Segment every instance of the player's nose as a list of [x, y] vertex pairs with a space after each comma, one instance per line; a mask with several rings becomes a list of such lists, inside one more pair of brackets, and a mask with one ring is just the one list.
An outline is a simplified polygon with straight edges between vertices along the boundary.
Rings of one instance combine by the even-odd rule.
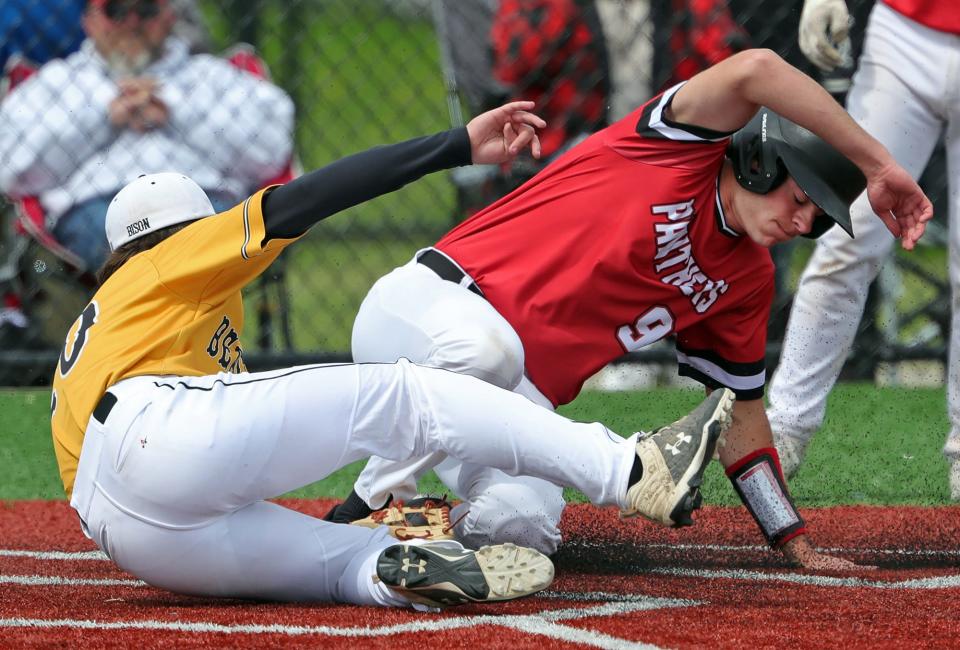
[[810, 232], [817, 213], [820, 209], [811, 203], [795, 211], [792, 221], [796, 234], [803, 235]]

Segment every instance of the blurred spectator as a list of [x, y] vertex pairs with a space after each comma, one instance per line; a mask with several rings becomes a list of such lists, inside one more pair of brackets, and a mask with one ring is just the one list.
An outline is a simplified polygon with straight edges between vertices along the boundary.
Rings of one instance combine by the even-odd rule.
[[[667, 85], [686, 78], [747, 46], [747, 36], [732, 18], [723, 0], [440, 0], [434, 14], [449, 92], [459, 94], [472, 114], [477, 114], [511, 97], [533, 99], [549, 126], [541, 135], [544, 157], [540, 162], [525, 155], [514, 161], [510, 169], [461, 168], [451, 174], [458, 191], [457, 220], [491, 203], [524, 182], [569, 145], [629, 112]], [[461, 124], [456, 97], [451, 103], [451, 122]]]
[[[0, 71], [6, 71], [8, 63], [12, 57], [19, 56], [36, 65], [42, 65], [56, 58], [62, 58], [78, 50], [85, 36], [80, 20], [88, 0], [4, 0], [0, 5]], [[177, 17], [173, 33], [188, 43], [191, 52], [196, 53], [210, 51], [210, 37], [195, 0], [170, 0]]]
[[595, 0], [606, 43], [610, 92], [608, 107], [609, 121], [620, 119], [655, 94], [654, 49], [654, 24], [650, 0]]
[[74, 53], [79, 47], [84, 37], [80, 19], [87, 0], [4, 0], [0, 5], [0, 70], [5, 71], [11, 58], [18, 55], [39, 64]]
[[[513, 97], [533, 99], [548, 125], [540, 137], [546, 159], [566, 145], [622, 116], [666, 86], [688, 78], [747, 46], [746, 33], [734, 22], [724, 0], [500, 0], [490, 32], [493, 51], [495, 78], [507, 87]], [[657, 33], [666, 34], [665, 54], [654, 47]]]
[[[509, 92], [494, 76], [492, 54], [489, 40], [491, 27], [499, 4], [499, 0], [441, 0], [438, 4], [434, 16], [449, 90], [459, 93], [471, 114], [479, 114], [502, 104]], [[461, 116], [455, 126], [463, 125]]]
[[501, 0], [490, 31], [496, 79], [506, 86], [514, 97], [536, 101], [538, 114], [546, 120], [548, 126], [539, 133], [544, 158], [548, 158], [570, 140], [602, 128], [607, 122], [607, 103], [609, 92], [609, 74], [603, 33], [594, 3], [575, 0]]
[[210, 52], [210, 34], [195, 0], [169, 0], [176, 16], [176, 20], [173, 29], [173, 34], [187, 43], [191, 53], [205, 53]]
[[186, 42], [171, 34], [176, 17], [168, 0], [91, 0], [81, 22], [87, 37], [78, 53], [43, 66], [39, 72], [8, 95], [0, 107], [0, 191], [15, 197], [38, 195], [55, 238], [82, 258], [88, 271], [97, 269], [108, 251], [103, 224], [108, 203], [120, 188], [140, 174], [176, 170], [193, 177], [206, 191], [217, 209], [226, 209], [286, 168], [291, 156], [293, 104], [280, 88], [241, 71], [222, 59], [204, 54], [190, 55]]

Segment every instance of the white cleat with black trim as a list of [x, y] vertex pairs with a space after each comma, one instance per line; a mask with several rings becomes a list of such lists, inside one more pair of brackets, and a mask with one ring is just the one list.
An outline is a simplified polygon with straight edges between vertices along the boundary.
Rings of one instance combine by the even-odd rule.
[[549, 558], [535, 550], [508, 543], [483, 547], [476, 551], [465, 549], [458, 542], [443, 541], [418, 544], [397, 544], [384, 549], [377, 560], [377, 578], [394, 591], [415, 603], [441, 608], [460, 604], [505, 601], [526, 596], [545, 589], [554, 579], [554, 566]]
[[702, 498], [700, 491], [704, 472], [714, 453], [718, 440], [731, 424], [735, 395], [730, 389], [716, 389], [698, 406], [686, 416], [649, 434], [642, 434], [637, 441], [636, 452], [644, 469], [640, 480], [628, 488], [627, 498], [628, 507], [620, 512], [622, 517], [641, 516], [672, 527], [693, 525], [692, 513], [701, 506]]
[[774, 443], [779, 456], [782, 470], [786, 479], [791, 479], [795, 476], [803, 462], [809, 441], [805, 441], [793, 436], [786, 434], [777, 434], [776, 431], [773, 435]]

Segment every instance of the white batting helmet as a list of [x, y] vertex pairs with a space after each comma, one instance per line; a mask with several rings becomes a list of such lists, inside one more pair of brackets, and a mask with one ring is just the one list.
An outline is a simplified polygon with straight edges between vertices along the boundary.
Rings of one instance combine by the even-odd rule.
[[205, 192], [192, 180], [183, 174], [171, 172], [142, 175], [122, 188], [110, 203], [106, 214], [105, 229], [111, 251], [139, 237], [173, 225], [213, 215], [215, 211]]

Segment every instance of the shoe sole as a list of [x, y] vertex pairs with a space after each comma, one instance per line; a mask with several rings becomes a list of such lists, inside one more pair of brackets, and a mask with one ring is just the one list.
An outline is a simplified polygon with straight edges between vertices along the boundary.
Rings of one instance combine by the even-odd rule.
[[732, 412], [735, 401], [735, 394], [728, 389], [723, 389], [724, 393], [709, 418], [702, 431], [701, 446], [694, 461], [688, 468], [677, 485], [677, 489], [684, 485], [683, 493], [669, 515], [674, 528], [686, 527], [694, 524], [692, 514], [702, 506], [702, 497], [700, 489], [706, 468], [713, 457], [719, 438], [732, 422]]
[[442, 607], [470, 603], [506, 601], [532, 594], [549, 586], [554, 576], [554, 567], [549, 558], [535, 550], [508, 543], [500, 545], [487, 546], [469, 553], [424, 545], [400, 544], [386, 548], [377, 560], [377, 576], [382, 582], [415, 602], [437, 607]]

